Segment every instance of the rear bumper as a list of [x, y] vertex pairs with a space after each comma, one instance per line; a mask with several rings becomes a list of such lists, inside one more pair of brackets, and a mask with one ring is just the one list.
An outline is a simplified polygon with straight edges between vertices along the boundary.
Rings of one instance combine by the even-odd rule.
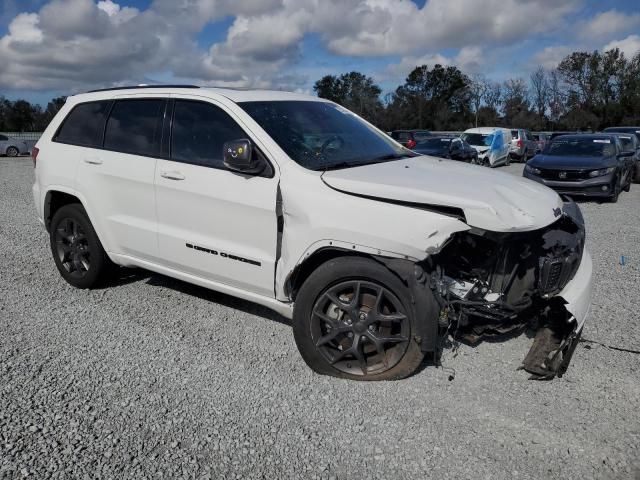
[[[549, 180], [531, 174], [525, 171], [523, 174], [524, 177], [542, 184], [554, 190], [559, 193], [571, 196], [594, 197], [609, 197], [615, 192], [615, 173], [610, 174], [603, 176], [585, 180], [572, 181]], [[606, 187], [605, 191], [602, 187]]]

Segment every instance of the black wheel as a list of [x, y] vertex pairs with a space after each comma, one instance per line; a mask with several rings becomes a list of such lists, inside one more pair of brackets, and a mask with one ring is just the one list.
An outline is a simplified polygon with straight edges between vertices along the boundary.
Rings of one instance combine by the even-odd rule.
[[632, 173], [633, 172], [629, 171], [627, 177], [627, 181], [623, 189], [626, 192], [630, 192], [632, 181]]
[[16, 147], [10, 146], [12, 147], [8, 147], [6, 151], [6, 155], [9, 157], [15, 157], [19, 155], [19, 151]]
[[317, 373], [357, 380], [391, 380], [400, 379], [412, 374], [425, 358], [415, 337], [415, 322], [406, 288], [398, 278], [381, 265], [371, 260], [355, 257], [341, 257], [325, 263], [312, 273], [299, 291], [294, 308], [293, 327], [295, 341], [305, 362]]
[[620, 179], [616, 178], [614, 182], [614, 186], [613, 187], [614, 191], [609, 200], [612, 203], [617, 203], [621, 190]]
[[50, 244], [54, 260], [61, 275], [71, 285], [78, 288], [91, 288], [97, 286], [108, 279], [116, 266], [110, 261], [99, 240], [83, 207], [78, 204], [71, 204], [62, 207], [54, 214], [50, 228]]
[[482, 160], [482, 165], [486, 167], [491, 167], [491, 165], [489, 157], [484, 157]]
[[511, 162], [511, 158], [510, 154], [508, 154], [505, 161], [505, 166], [509, 166]]
[[636, 162], [635, 166], [634, 167], [633, 182], [636, 183], [640, 183], [640, 162]]

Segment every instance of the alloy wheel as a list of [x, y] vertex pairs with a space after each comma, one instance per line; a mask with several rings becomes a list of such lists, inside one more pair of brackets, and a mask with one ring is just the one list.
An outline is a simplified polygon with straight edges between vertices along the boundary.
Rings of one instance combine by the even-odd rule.
[[394, 367], [402, 358], [409, 344], [410, 332], [410, 321], [401, 302], [390, 290], [372, 281], [356, 280], [349, 280], [330, 287], [319, 295], [312, 311], [311, 326], [312, 339], [316, 347], [328, 363], [338, 370], [349, 374], [363, 376], [382, 373]]
[[55, 234], [55, 239], [56, 251], [61, 264], [66, 271], [72, 276], [78, 278], [84, 277], [90, 269], [91, 255], [87, 236], [82, 227], [76, 220], [69, 218], [64, 218], [58, 225]]

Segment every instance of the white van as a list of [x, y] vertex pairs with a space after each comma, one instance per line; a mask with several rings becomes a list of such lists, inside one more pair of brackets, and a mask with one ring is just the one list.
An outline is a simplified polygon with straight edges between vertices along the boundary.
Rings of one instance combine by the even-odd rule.
[[512, 140], [512, 135], [509, 129], [497, 127], [480, 127], [466, 130], [460, 137], [478, 151], [478, 160], [479, 164], [490, 167], [510, 164], [510, 147]]

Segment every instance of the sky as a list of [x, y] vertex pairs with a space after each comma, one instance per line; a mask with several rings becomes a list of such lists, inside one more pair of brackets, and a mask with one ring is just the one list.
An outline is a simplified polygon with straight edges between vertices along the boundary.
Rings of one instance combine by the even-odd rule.
[[22, 98], [45, 105], [50, 98], [108, 86], [166, 83], [183, 83], [217, 86], [272, 88], [313, 93], [313, 83], [326, 74], [336, 75], [354, 70], [372, 76], [385, 92], [393, 91], [416, 65], [456, 65], [469, 75], [480, 74], [497, 81], [518, 77], [527, 78], [538, 65], [551, 69], [568, 53], [578, 50], [587, 51], [619, 48], [629, 57], [640, 51], [640, 0], [0, 0], [0, 94], [12, 99]]

